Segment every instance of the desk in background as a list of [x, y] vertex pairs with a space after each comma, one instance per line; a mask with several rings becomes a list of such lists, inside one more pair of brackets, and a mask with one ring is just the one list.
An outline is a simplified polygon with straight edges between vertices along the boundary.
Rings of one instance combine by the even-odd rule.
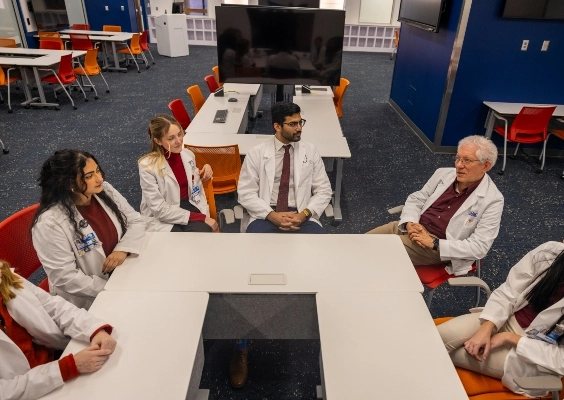
[[[243, 134], [246, 132], [248, 123], [248, 110], [247, 106], [250, 98], [250, 94], [229, 93], [222, 97], [216, 97], [212, 94], [210, 94], [204, 104], [192, 120], [186, 131], [186, 137], [193, 135], [206, 135], [212, 133]], [[225, 109], [228, 111], [225, 123], [214, 123], [216, 111]], [[238, 102], [229, 102], [229, 98], [236, 98]], [[189, 142], [184, 139], [184, 143], [196, 144]], [[233, 140], [235, 140], [235, 135], [233, 135]], [[233, 144], [233, 141], [227, 144]]]
[[250, 106], [250, 114], [252, 118], [256, 117], [259, 110], [259, 105], [262, 100], [263, 92], [263, 85], [259, 84], [249, 84], [229, 83], [225, 83], [223, 86], [226, 95], [233, 94], [247, 94], [251, 96], [249, 104]]

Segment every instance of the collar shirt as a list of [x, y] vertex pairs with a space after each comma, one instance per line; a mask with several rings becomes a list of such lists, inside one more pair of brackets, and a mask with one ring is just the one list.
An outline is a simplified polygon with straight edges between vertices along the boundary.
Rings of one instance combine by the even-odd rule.
[[[275, 154], [275, 171], [273, 187], [270, 201], [270, 205], [275, 209], [277, 204], [279, 188], [283, 165], [283, 159], [285, 151], [283, 146], [285, 145], [276, 138], [274, 138]], [[296, 208], [296, 204], [294, 188], [294, 173], [293, 169], [294, 163], [293, 161], [294, 157], [294, 143], [290, 143], [290, 147], [289, 151], [290, 155], [290, 176], [289, 183], [288, 206], [290, 208]]]

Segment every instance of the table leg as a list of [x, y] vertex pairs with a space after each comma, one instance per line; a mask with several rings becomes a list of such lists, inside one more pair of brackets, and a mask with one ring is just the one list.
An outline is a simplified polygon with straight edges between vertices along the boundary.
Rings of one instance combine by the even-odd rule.
[[112, 42], [112, 49], [114, 60], [114, 66], [108, 66], [107, 68], [108, 70], [127, 71], [127, 68], [120, 67], [117, 50], [116, 47], [116, 42]]
[[337, 169], [335, 187], [334, 195], [333, 199], [333, 203], [334, 221], [338, 222], [342, 221], [342, 215], [340, 203], [341, 190], [342, 180], [343, 158], [337, 158]]
[[26, 106], [32, 102], [39, 99], [40, 98], [34, 97], [36, 98], [33, 97], [29, 88], [30, 84], [27, 73], [26, 72], [24, 67], [19, 67], [20, 73], [22, 77], [23, 83], [23, 88], [26, 100], [20, 104], [23, 106]]
[[494, 115], [493, 110], [489, 109], [485, 124], [485, 137], [487, 138], [491, 138], [495, 119], [493, 113]]
[[42, 85], [41, 78], [40, 78], [38, 69], [35, 67], [33, 67], [34, 77], [35, 75], [36, 82], [38, 89], [40, 101], [40, 103], [35, 102], [29, 103], [30, 106], [47, 107], [59, 107], [59, 103], [47, 103], [46, 100]]

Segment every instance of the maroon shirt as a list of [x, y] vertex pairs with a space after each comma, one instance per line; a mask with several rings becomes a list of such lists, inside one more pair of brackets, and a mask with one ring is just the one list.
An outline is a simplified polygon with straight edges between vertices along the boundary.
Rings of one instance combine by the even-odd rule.
[[89, 224], [101, 243], [105, 254], [107, 256], [113, 252], [119, 240], [117, 229], [113, 222], [100, 204], [95, 196], [92, 196], [90, 205], [86, 205], [76, 206], [81, 215]]
[[428, 232], [440, 239], [446, 239], [446, 230], [450, 220], [470, 195], [477, 187], [483, 178], [457, 193], [456, 189], [457, 184], [456, 179], [447, 189], [420, 217], [419, 223], [425, 227]]
[[[537, 314], [529, 304], [518, 311], [514, 314], [517, 321], [522, 328], [525, 329], [529, 327], [534, 319], [537, 317], [538, 313]], [[559, 301], [564, 297], [564, 286], [562, 283], [556, 290], [554, 294], [550, 297], [547, 306], [548, 309], [550, 307]]]

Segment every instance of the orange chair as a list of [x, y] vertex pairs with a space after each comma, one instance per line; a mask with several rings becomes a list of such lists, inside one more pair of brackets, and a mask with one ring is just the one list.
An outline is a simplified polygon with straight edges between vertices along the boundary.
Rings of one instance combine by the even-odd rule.
[[[38, 32], [40, 43], [40, 49], [48, 49], [65, 50], [65, 46], [63, 42], [59, 33], [55, 32], [40, 31]], [[55, 48], [55, 44], [50, 42], [54, 42], [58, 43], [58, 48]], [[42, 43], [46, 41], [49, 43]]]
[[103, 25], [102, 29], [103, 31], [116, 32], [122, 32], [122, 30], [121, 26], [111, 25]]
[[73, 24], [72, 26], [71, 24], [71, 29], [76, 30], [90, 30], [90, 25], [88, 24]]
[[201, 90], [198, 85], [194, 85], [187, 88], [187, 92], [191, 99], [193, 104], [194, 110], [194, 115], [198, 115], [197, 114], [203, 105], [205, 101], [205, 100], [201, 91]]
[[241, 160], [238, 145], [208, 147], [189, 145], [184, 146], [194, 153], [197, 167], [201, 169], [203, 165], [208, 164], [212, 167], [213, 173], [213, 190], [214, 194], [222, 194], [236, 192], [241, 166]]
[[[77, 109], [72, 98], [70, 94], [66, 89], [65, 86], [69, 85], [76, 82], [83, 94], [86, 102], [88, 101], [85, 93], [80, 83], [76, 78], [72, 65], [72, 54], [62, 55], [59, 65], [59, 69], [57, 73], [52, 69], [40, 69], [38, 70], [52, 72], [52, 74], [41, 78], [42, 82], [46, 82], [52, 84], [56, 84], [58, 83], [70, 99], [73, 106], [73, 109]], [[56, 87], [54, 90], [55, 97], [57, 98]]]
[[[549, 131], [549, 133], [547, 137], [547, 141], [551, 134], [563, 140], [564, 140], [564, 130], [560, 129], [561, 130], [555, 130]], [[561, 176], [561, 179], [564, 179], [564, 170]], [[544, 153], [544, 150], [543, 152], [539, 158], [543, 157]]]
[[70, 33], [69, 36], [71, 41], [72, 49], [75, 50], [84, 50], [86, 51], [95, 48], [88, 34], [82, 34]]
[[148, 52], [152, 60], [152, 64], [155, 64], [155, 62], [151, 52], [150, 51], [150, 47], [148, 41], [148, 30], [146, 30], [141, 33], [140, 42], [141, 49]]
[[[19, 78], [14, 76], [10, 77], [10, 71], [17, 69], [15, 68], [11, 68], [7, 69], [7, 73], [6, 75], [4, 71], [1, 66], [0, 69], [0, 86], [5, 86], [7, 87], [8, 97], [8, 113], [12, 113], [13, 111], [11, 107], [10, 84], [14, 82], [19, 80]], [[4, 103], [4, 102], [3, 98], [0, 91], [0, 103]]]
[[340, 82], [339, 86], [335, 89], [333, 99], [338, 117], [340, 118], [343, 116], [342, 109], [343, 98], [347, 89], [348, 85], [350, 84], [349, 80], [348, 80], [344, 78], [340, 78]]
[[[135, 32], [132, 36], [130, 43], [127, 47], [116, 51], [116, 52], [128, 55], [129, 54], [135, 63], [137, 67], [138, 73], [140, 73], [140, 69], [135, 56], [140, 55], [143, 59], [147, 68], [149, 68], [148, 62], [143, 53], [143, 51], [140, 45], [140, 34]], [[126, 58], [127, 63], [128, 62], [129, 58]]]
[[217, 213], [215, 201], [215, 198], [213, 190], [213, 182], [211, 178], [209, 181], [203, 182], [204, 194], [205, 192], [206, 199], [209, 207], [210, 217], [211, 218], [217, 221]]
[[215, 78], [214, 75], [207, 75], [204, 79], [206, 82], [210, 91], [210, 93], [214, 93], [219, 87]]
[[17, 48], [17, 44], [15, 40], [16, 39], [8, 38], [0, 38], [0, 47], [9, 48]]
[[223, 84], [220, 80], [219, 74], [219, 70], [218, 66], [213, 66], [212, 69], [214, 73], [215, 77], [219, 87], [222, 87], [223, 85]]
[[180, 123], [181, 127], [185, 130], [190, 124], [191, 120], [189, 115], [181, 99], [176, 99], [168, 103], [168, 107], [172, 113], [175, 119]]
[[[39, 203], [37, 203], [15, 213], [0, 223], [0, 259], [7, 261], [14, 268], [16, 273], [25, 278], [29, 278], [35, 271], [41, 267], [41, 263], [34, 248], [30, 234], [30, 230], [33, 219]], [[40, 284], [41, 287], [49, 291], [48, 286], [47, 277]]]
[[391, 54], [390, 55], [390, 60], [393, 60], [396, 54], [397, 54], [397, 50], [399, 43], [399, 29], [395, 29], [394, 31], [394, 35], [393, 50]]
[[89, 77], [99, 75], [103, 80], [107, 88], [106, 93], [109, 93], [110, 91], [108, 84], [103, 75], [101, 69], [98, 64], [97, 58], [98, 48], [88, 49], [86, 54], [83, 67], [75, 67], [73, 72], [77, 75], [82, 77], [86, 76], [90, 84], [91, 85], [85, 85], [83, 82], [83, 86], [90, 86], [95, 93], [95, 99], [98, 100], [98, 95], [95, 87], [90, 80]]
[[493, 113], [494, 118], [504, 121], [504, 126], [497, 126], [492, 129], [504, 138], [503, 166], [499, 174], [503, 175], [505, 170], [506, 162], [507, 143], [510, 142], [518, 143], [514, 155], [516, 155], [520, 144], [530, 144], [544, 142], [542, 156], [542, 161], [541, 168], [535, 172], [541, 173], [544, 167], [546, 143], [548, 135], [548, 124], [556, 107], [551, 106], [547, 107], [523, 107], [509, 128], [508, 119], [502, 117], [496, 113]]

